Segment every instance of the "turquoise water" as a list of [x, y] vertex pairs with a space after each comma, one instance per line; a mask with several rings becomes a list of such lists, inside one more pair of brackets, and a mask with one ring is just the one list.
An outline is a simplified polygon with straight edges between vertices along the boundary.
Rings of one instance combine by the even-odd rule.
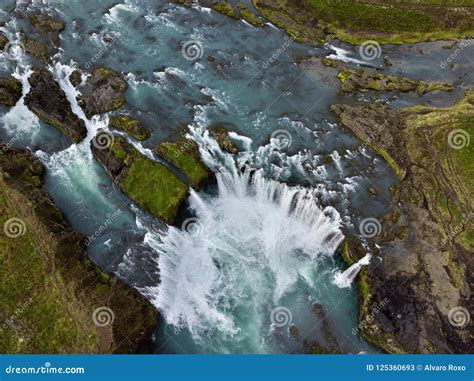
[[[69, 97], [74, 113], [85, 118], [74, 99], [76, 92], [67, 79], [73, 68], [108, 66], [122, 73], [129, 83], [124, 110], [144, 121], [153, 136], [138, 147], [145, 153], [184, 125], [199, 145], [204, 162], [217, 174], [218, 184], [192, 194], [182, 220], [192, 225], [169, 227], [141, 211], [113, 186], [106, 174], [91, 156], [88, 143], [98, 129], [107, 125], [107, 115], [86, 120], [88, 139], [73, 146], [54, 128], [40, 122], [20, 101], [12, 110], [1, 109], [1, 141], [30, 147], [47, 167], [45, 187], [75, 229], [91, 237], [87, 253], [103, 269], [122, 278], [145, 294], [162, 314], [155, 335], [157, 353], [257, 353], [306, 352], [313, 341], [329, 351], [355, 353], [374, 350], [352, 332], [357, 325], [357, 299], [355, 287], [339, 288], [334, 283], [334, 275], [346, 268], [334, 253], [344, 234], [355, 232], [359, 219], [380, 216], [387, 207], [394, 176], [390, 169], [369, 150], [361, 150], [355, 138], [339, 125], [327, 106], [340, 101], [337, 79], [323, 67], [299, 67], [293, 60], [300, 54], [330, 55], [330, 46], [321, 50], [292, 42], [276, 27], [255, 28], [241, 21], [233, 21], [205, 8], [188, 8], [157, 1], [86, 1], [79, 7], [74, 2], [48, 1], [16, 6], [23, 12], [39, 8], [60, 16], [68, 25], [61, 35], [61, 50], [50, 69]], [[415, 78], [421, 75], [428, 62], [436, 66], [434, 54], [446, 54], [439, 43], [422, 45], [429, 52], [414, 58], [417, 47], [387, 47], [384, 53]], [[235, 157], [221, 152], [205, 131], [216, 122], [228, 124], [242, 153]], [[26, 84], [33, 60], [10, 61], [1, 56], [0, 72], [13, 73]], [[13, 40], [18, 29], [30, 30], [24, 19], [10, 20], [7, 12], [0, 15], [7, 23], [3, 29]], [[433, 70], [434, 80], [460, 80], [462, 65], [440, 72]], [[191, 40], [199, 48], [197, 60], [186, 59], [182, 47]], [[423, 98], [427, 103], [448, 102], [460, 95], [456, 92], [443, 98], [429, 95]], [[396, 107], [416, 102], [407, 95], [390, 100]], [[357, 57], [355, 48], [334, 41], [334, 46], [343, 47], [349, 57]], [[287, 142], [281, 146], [273, 138], [275, 132]], [[367, 186], [375, 187], [377, 195], [369, 197]], [[377, 95], [366, 93], [360, 99], [371, 100]]]

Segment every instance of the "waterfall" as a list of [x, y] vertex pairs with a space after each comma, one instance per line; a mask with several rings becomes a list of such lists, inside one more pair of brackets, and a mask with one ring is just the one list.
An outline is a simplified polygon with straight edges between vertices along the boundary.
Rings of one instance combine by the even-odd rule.
[[368, 265], [372, 256], [369, 252], [357, 262], [350, 266], [348, 269], [343, 272], [337, 271], [334, 276], [333, 283], [340, 288], [346, 288], [351, 287], [352, 283], [358, 274], [361, 269], [363, 265]]
[[[343, 238], [339, 226], [341, 222], [338, 212], [331, 207], [321, 208], [314, 190], [301, 187], [292, 187], [268, 178], [262, 168], [255, 167], [254, 163], [263, 159], [260, 155], [267, 155], [269, 150], [260, 150], [255, 154], [248, 151], [241, 152], [236, 160], [233, 155], [222, 151], [217, 143], [205, 130], [191, 127], [189, 136], [197, 142], [203, 161], [217, 174], [217, 195], [211, 196], [192, 191], [188, 202], [196, 217], [186, 220], [181, 229], [171, 226], [166, 234], [161, 236], [149, 230], [144, 241], [156, 251], [156, 263], [160, 272], [161, 284], [141, 290], [161, 312], [167, 322], [178, 329], [187, 328], [196, 342], [213, 342], [208, 337], [213, 331], [219, 338], [213, 344], [213, 350], [228, 351], [239, 347], [238, 341], [253, 340], [250, 352], [263, 352], [267, 350], [261, 340], [261, 331], [267, 331], [270, 326], [265, 309], [277, 305], [287, 293], [295, 290], [298, 281], [307, 279], [310, 272], [315, 269], [322, 260], [333, 254]], [[244, 140], [248, 149], [251, 145], [248, 138]]]

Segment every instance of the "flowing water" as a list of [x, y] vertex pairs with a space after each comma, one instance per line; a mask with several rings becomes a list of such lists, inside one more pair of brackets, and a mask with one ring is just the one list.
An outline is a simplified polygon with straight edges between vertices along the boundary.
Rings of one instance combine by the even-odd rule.
[[[314, 342], [332, 351], [355, 353], [375, 351], [351, 330], [357, 325], [357, 292], [352, 281], [371, 254], [348, 270], [335, 253], [345, 234], [358, 234], [358, 222], [365, 217], [379, 217], [387, 207], [394, 176], [390, 169], [337, 123], [327, 106], [340, 101], [337, 78], [318, 65], [304, 70], [293, 62], [300, 54], [329, 55], [357, 64], [356, 49], [334, 42], [335, 51], [296, 44], [275, 27], [256, 28], [201, 7], [187, 8], [154, 0], [81, 1], [81, 8], [72, 2], [52, 0], [16, 4], [17, 15], [38, 9], [60, 16], [68, 25], [61, 35], [61, 50], [48, 68], [66, 94], [74, 113], [86, 123], [88, 138], [73, 145], [54, 128], [39, 121], [20, 100], [13, 109], [0, 109], [1, 141], [30, 148], [47, 167], [44, 187], [75, 229], [88, 236], [88, 254], [105, 271], [117, 275], [142, 292], [162, 314], [154, 337], [158, 353], [262, 353], [303, 352]], [[90, 152], [89, 144], [99, 128], [107, 129], [108, 114], [87, 119], [76, 100], [77, 92], [67, 78], [74, 68], [90, 68], [105, 65], [122, 73], [129, 83], [124, 110], [140, 118], [153, 134], [143, 144], [126, 137], [143, 155], [160, 162], [150, 149], [185, 124], [189, 137], [197, 142], [203, 162], [216, 174], [217, 184], [198, 192], [191, 190], [181, 226], [168, 226], [143, 212], [115, 187]], [[28, 78], [35, 63], [25, 56], [11, 59], [0, 55], [0, 73], [12, 73], [22, 81], [24, 95], [29, 92]], [[206, 129], [217, 121], [230, 127], [232, 140], [241, 148], [237, 156], [222, 151]], [[7, 23], [1, 28], [12, 41], [20, 29], [31, 30], [23, 17], [10, 18], [9, 13], [1, 11], [0, 18]], [[189, 41], [198, 41], [198, 59], [190, 60], [181, 49]], [[412, 104], [414, 100], [404, 97], [394, 100], [394, 105]], [[400, 54], [402, 63], [416, 62], [415, 58]], [[457, 79], [456, 67], [444, 75]], [[367, 192], [369, 185], [377, 191], [374, 197]], [[15, 1], [0, 0], [7, 6], [15, 6]], [[426, 102], [436, 102], [435, 98], [426, 95]]]

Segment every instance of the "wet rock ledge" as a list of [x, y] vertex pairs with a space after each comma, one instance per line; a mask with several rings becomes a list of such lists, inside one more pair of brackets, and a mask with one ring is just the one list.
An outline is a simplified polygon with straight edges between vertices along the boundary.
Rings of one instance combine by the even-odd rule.
[[0, 238], [0, 260], [2, 264], [0, 272], [2, 295], [0, 302], [0, 352], [5, 353], [125, 353], [148, 352], [152, 350], [151, 335], [156, 324], [157, 312], [145, 298], [118, 280], [110, 278], [90, 261], [84, 249], [85, 238], [71, 229], [60, 212], [53, 204], [46, 191], [41, 190], [43, 167], [29, 151], [13, 149], [3, 145], [0, 148], [0, 222], [3, 228]]
[[[391, 205], [387, 214], [380, 219], [380, 231], [369, 243], [380, 245], [380, 252], [374, 248], [382, 260], [376, 258], [358, 275], [360, 333], [369, 341], [391, 353], [472, 353], [472, 333], [469, 316], [473, 270], [474, 202], [473, 198], [474, 170], [472, 163], [474, 148], [471, 139], [474, 134], [474, 90], [470, 89], [459, 103], [447, 108], [436, 108], [418, 106], [397, 110], [378, 104], [333, 105], [332, 109], [340, 118], [343, 124], [357, 135], [361, 142], [379, 152], [396, 171], [401, 181], [393, 187]], [[366, 254], [357, 240], [349, 240], [343, 248], [342, 255], [349, 266]]]

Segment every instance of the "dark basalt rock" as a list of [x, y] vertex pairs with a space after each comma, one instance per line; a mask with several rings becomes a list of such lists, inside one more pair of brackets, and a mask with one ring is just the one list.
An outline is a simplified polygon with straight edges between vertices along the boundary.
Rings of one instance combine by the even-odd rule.
[[28, 80], [32, 88], [25, 98], [25, 103], [29, 109], [33, 112], [44, 122], [50, 124], [58, 129], [76, 143], [86, 137], [87, 131], [84, 122], [73, 113], [66, 95], [54, 79], [49, 71], [45, 69], [37, 69]]
[[8, 38], [1, 32], [0, 33], [0, 50], [3, 50], [8, 42], [9, 42]]
[[229, 129], [223, 124], [215, 124], [209, 127], [209, 133], [215, 138], [221, 149], [227, 152], [234, 154], [238, 153], [238, 149], [234, 142], [229, 138], [228, 133]]
[[80, 105], [84, 110], [87, 117], [89, 118], [95, 115], [115, 110], [121, 107], [125, 100], [124, 95], [127, 88], [127, 83], [119, 73], [107, 68], [98, 68], [94, 70], [84, 86], [80, 89], [81, 93], [79, 100]]
[[33, 56], [33, 57], [42, 61], [47, 61], [49, 57], [48, 49], [46, 45], [40, 41], [36, 39], [29, 36], [22, 34], [21, 41], [27, 53]]
[[41, 31], [46, 33], [51, 32], [60, 32], [65, 29], [65, 24], [62, 20], [43, 14], [37, 15], [32, 15], [28, 17], [30, 23], [36, 27]]
[[11, 107], [15, 105], [21, 97], [22, 93], [22, 86], [20, 82], [12, 76], [7, 78], [0, 78], [0, 104], [5, 105]]

